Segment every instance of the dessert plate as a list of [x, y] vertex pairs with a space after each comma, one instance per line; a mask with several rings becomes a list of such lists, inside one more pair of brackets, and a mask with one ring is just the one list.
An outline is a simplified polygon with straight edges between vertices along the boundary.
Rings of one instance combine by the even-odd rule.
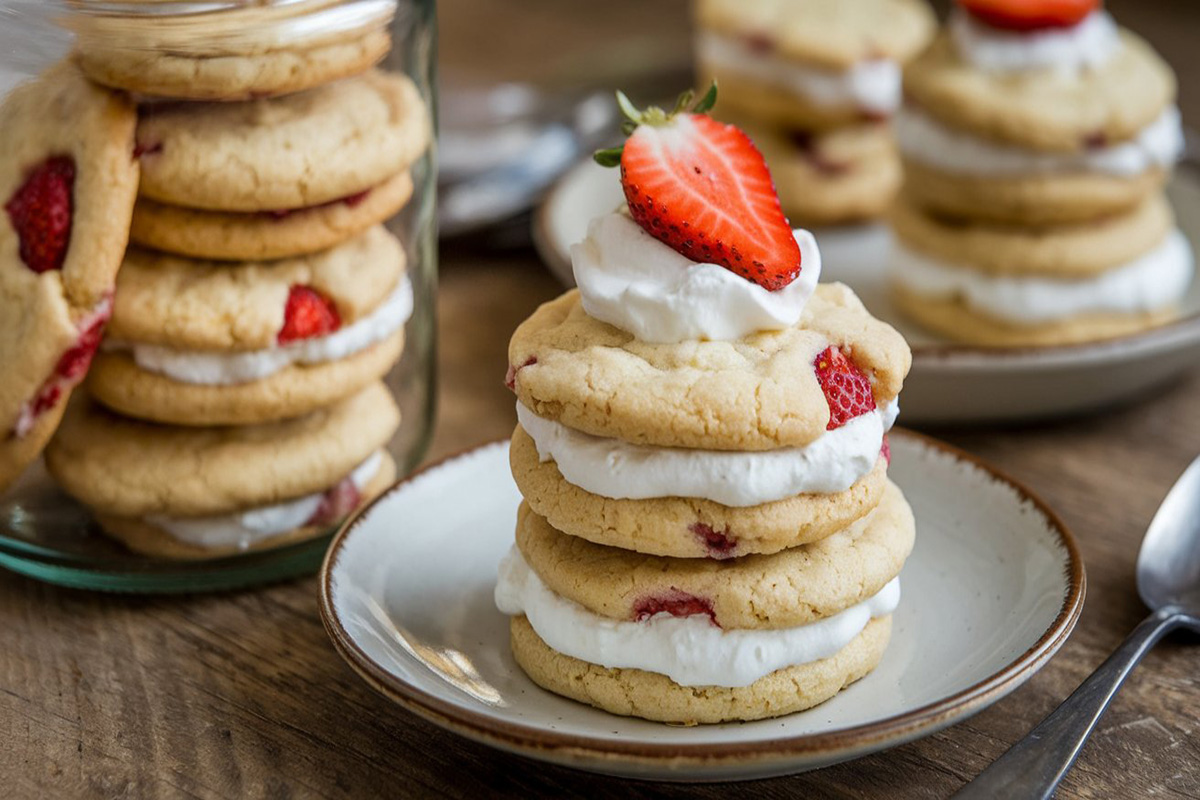
[[[1057, 347], [992, 349], [952, 344], [907, 322], [890, 304], [883, 271], [890, 245], [890, 234], [884, 225], [866, 225], [816, 231], [823, 262], [822, 281], [843, 281], [853, 288], [873, 314], [895, 326], [913, 346], [913, 365], [904, 387], [903, 403], [905, 423], [961, 423], [1025, 419], [1065, 415], [1110, 406], [1146, 393], [1200, 362], [1200, 280], [1195, 281], [1183, 302], [1181, 319], [1158, 329], [1102, 342]], [[584, 238], [590, 218], [612, 211], [624, 201], [615, 173], [589, 160], [578, 165], [552, 189], [534, 217], [533, 236], [541, 257], [566, 285], [574, 285], [569, 256], [570, 245]], [[1168, 190], [1182, 229], [1200, 253], [1200, 163], [1190, 159], [1181, 166]]]
[[397, 704], [449, 730], [510, 752], [571, 767], [628, 777], [680, 781], [740, 780], [794, 773], [847, 760], [920, 738], [972, 715], [1022, 685], [1063, 645], [1078, 619], [1085, 593], [1084, 569], [1076, 544], [1060, 520], [1027, 490], [964, 453], [917, 434], [893, 432], [891, 477], [904, 489], [918, 519], [916, 548], [902, 574], [903, 598], [894, 618], [893, 639], [878, 669], [825, 704], [791, 716], [750, 723], [679, 727], [610, 715], [541, 690], [516, 666], [508, 646], [508, 619], [495, 608], [492, 597], [498, 563], [511, 545], [519, 493], [510, 477], [506, 441], [489, 444], [434, 465], [396, 485], [343, 527], [328, 553], [321, 574], [321, 616], [338, 651], [371, 686]]

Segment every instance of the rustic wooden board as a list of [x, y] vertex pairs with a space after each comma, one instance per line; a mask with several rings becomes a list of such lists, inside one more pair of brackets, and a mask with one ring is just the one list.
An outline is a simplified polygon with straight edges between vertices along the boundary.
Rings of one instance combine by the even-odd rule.
[[[380, 796], [721, 797], [730, 787], [677, 787], [605, 779], [514, 758], [446, 733], [378, 699], [336, 656], [318, 619], [315, 580], [308, 579], [253, 592], [187, 598], [132, 598], [75, 592], [0, 573], [0, 771], [9, 797], [244, 797]], [[1089, 575], [1088, 600], [1079, 628], [1059, 656], [1025, 687], [983, 714], [926, 740], [817, 773], [759, 783], [741, 790], [763, 797], [941, 797], [949, 794], [1021, 736], [1095, 668], [1144, 613], [1132, 586], [1140, 535], [1169, 484], [1200, 449], [1200, 375], [1181, 382], [1138, 406], [1083, 420], [985, 431], [949, 430], [935, 433], [996, 463], [1036, 488], [1062, 515], [1081, 541]], [[514, 420], [512, 395], [502, 387], [507, 335], [535, 306], [560, 291], [528, 250], [500, 256], [456, 247], [444, 254], [441, 296], [441, 421], [431, 458], [510, 433]], [[1061, 797], [1198, 797], [1200, 792], [1200, 655], [1196, 640], [1170, 640], [1152, 654], [1123, 691], [1061, 791]], [[1200, 120], [1200, 53], [1194, 45], [1200, 22], [1197, 3], [1113, 2], [1113, 11], [1160, 45], [1182, 74], [1185, 115]], [[463, 56], [505, 17], [498, 0], [443, 3], [447, 55]], [[582, 7], [541, 0], [503, 6], [511, 16], [519, 6], [533, 24], [568, 6], [583, 18]], [[657, 14], [641, 11], [638, 19], [682, 19], [682, 2], [660, 0]], [[586, 9], [587, 20], [618, 18], [626, 0]], [[555, 20], [553, 30], [588, 30]]]

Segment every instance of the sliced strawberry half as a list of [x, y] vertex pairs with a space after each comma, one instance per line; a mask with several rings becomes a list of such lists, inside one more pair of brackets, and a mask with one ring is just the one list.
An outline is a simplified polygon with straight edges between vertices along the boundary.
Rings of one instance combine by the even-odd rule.
[[959, 6], [988, 25], [1000, 29], [1024, 32], [1050, 28], [1061, 28], [1075, 26], [1101, 5], [1100, 0], [957, 0]]
[[830, 417], [826, 430], [837, 429], [853, 419], [876, 409], [870, 381], [864, 372], [860, 369], [835, 346], [830, 346], [820, 353], [814, 363], [815, 372], [830, 409]]
[[285, 317], [283, 325], [277, 336], [278, 343], [283, 344], [329, 334], [341, 328], [341, 319], [336, 307], [330, 299], [310, 287], [302, 285], [294, 285], [290, 289], [285, 308]]
[[623, 128], [629, 137], [622, 147], [596, 152], [598, 164], [621, 167], [621, 182], [632, 218], [651, 235], [694, 261], [718, 264], [769, 290], [783, 289], [799, 275], [802, 258], [762, 155], [743, 131], [704, 115], [716, 101], [716, 84], [696, 104], [690, 91], [682, 95], [671, 113], [653, 106], [641, 112], [619, 91], [616, 97], [626, 119]]
[[25, 181], [6, 202], [5, 209], [18, 236], [20, 258], [36, 274], [62, 268], [69, 244], [73, 212], [73, 191], [75, 176], [75, 163], [71, 157], [59, 156], [49, 159], [32, 169], [28, 174]]

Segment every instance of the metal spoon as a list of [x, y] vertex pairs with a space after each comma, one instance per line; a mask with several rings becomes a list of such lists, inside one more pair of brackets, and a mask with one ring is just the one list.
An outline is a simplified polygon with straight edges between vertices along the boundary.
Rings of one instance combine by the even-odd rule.
[[1181, 627], [1200, 632], [1200, 457], [1196, 458], [1175, 483], [1152, 520], [1142, 544], [1137, 565], [1137, 585], [1140, 596], [1153, 613], [1140, 623], [1117, 649], [1077, 690], [1041, 723], [953, 797], [957, 798], [1050, 798], [1082, 750], [1087, 739], [1122, 684], [1143, 656], [1169, 631]]

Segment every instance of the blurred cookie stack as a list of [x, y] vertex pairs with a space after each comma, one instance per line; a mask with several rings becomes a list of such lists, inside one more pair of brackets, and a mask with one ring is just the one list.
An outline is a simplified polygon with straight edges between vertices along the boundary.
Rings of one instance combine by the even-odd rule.
[[697, 0], [695, 6], [698, 85], [718, 79], [723, 99], [719, 117], [746, 130], [767, 159], [784, 209], [793, 225], [828, 225], [866, 220], [883, 215], [899, 187], [902, 177], [888, 121], [901, 104], [901, 68], [924, 48], [935, 31], [935, 19], [923, 0]]
[[929, 329], [957, 341], [985, 346], [1041, 346], [1098, 340], [1142, 331], [1171, 319], [1193, 276], [1192, 254], [1163, 193], [1163, 186], [1184, 145], [1172, 71], [1141, 38], [1117, 26], [1096, 0], [1040, 4], [1002, 0], [961, 0], [935, 43], [905, 72], [905, 105], [895, 124], [905, 171], [905, 185], [892, 217], [896, 241], [889, 274], [898, 308]]
[[394, 2], [324, 4], [330, 19], [288, 18], [289, 4], [246, 8], [176, 27], [151, 17], [117, 26], [84, 14], [78, 22], [78, 64], [91, 79], [140, 98], [135, 157], [142, 167], [127, 254], [117, 276], [112, 319], [85, 386], [96, 402], [71, 408], [45, 454], [49, 471], [66, 490], [93, 510], [104, 529], [136, 551], [165, 557], [202, 558], [270, 546], [323, 532], [393, 480], [396, 467], [386, 449], [400, 422], [398, 408], [381, 380], [399, 360], [414, 299], [403, 245], [380, 224], [403, 208], [414, 192], [410, 169], [430, 144], [431, 122], [417, 87], [406, 77], [374, 68], [388, 52]]

